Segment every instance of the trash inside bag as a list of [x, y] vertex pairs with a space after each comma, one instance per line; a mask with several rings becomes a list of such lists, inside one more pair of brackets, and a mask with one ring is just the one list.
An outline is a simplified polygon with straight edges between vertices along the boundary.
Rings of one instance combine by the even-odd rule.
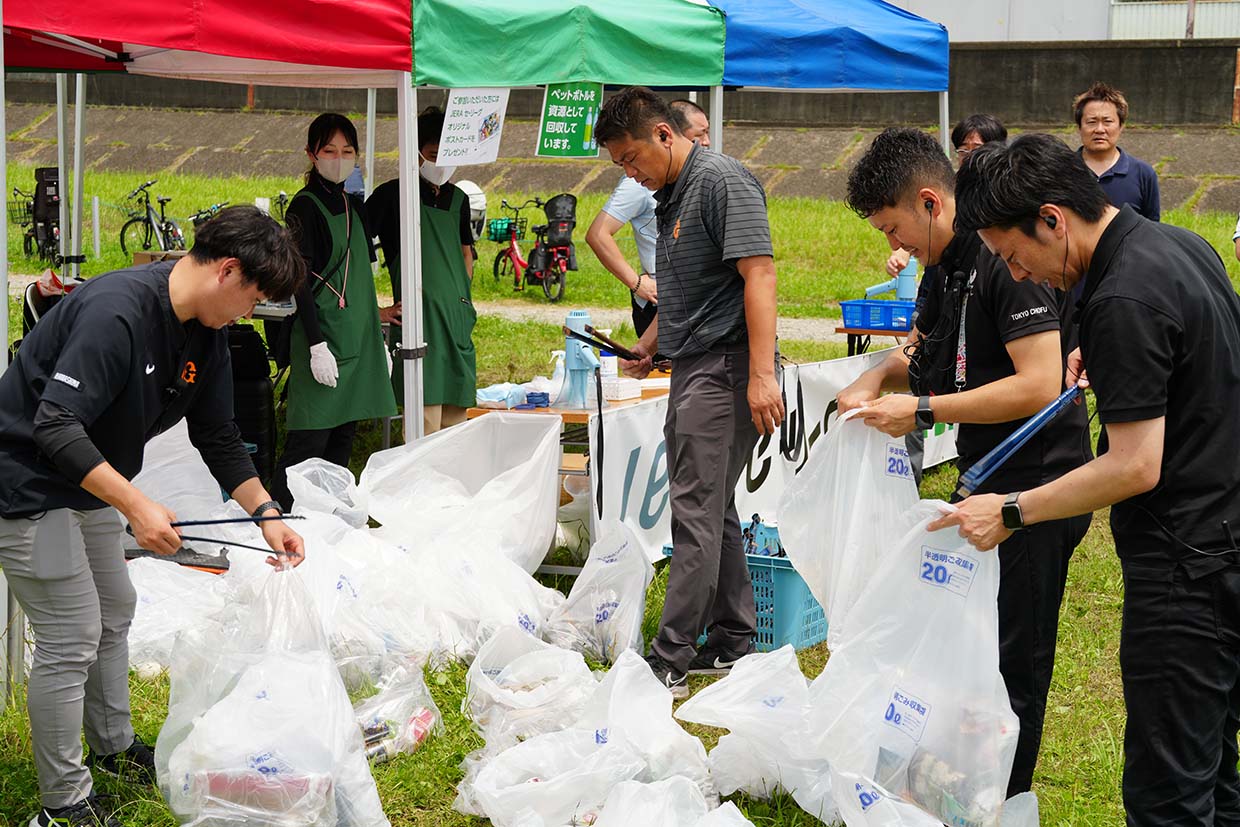
[[271, 571], [253, 603], [232, 603], [216, 623], [208, 623], [182, 633], [174, 647], [170, 672], [169, 712], [156, 746], [158, 783], [173, 813], [184, 822], [199, 825], [313, 825], [321, 827], [388, 827], [365, 757], [362, 736], [306, 590], [296, 570]]
[[386, 538], [412, 549], [422, 547], [468, 553], [475, 549], [497, 550], [530, 574], [542, 563], [555, 531], [555, 512], [558, 502], [561, 422], [556, 418], [497, 412], [444, 430], [401, 447], [371, 454], [358, 485], [371, 517], [384, 525]]
[[486, 739], [488, 751], [494, 753], [533, 736], [563, 729], [579, 716], [599, 683], [587, 666], [581, 654], [552, 646], [537, 639], [520, 627], [510, 626], [501, 629], [481, 647], [467, 674], [464, 710], [471, 718], [477, 731]]
[[443, 731], [442, 717], [425, 683], [421, 662], [416, 659], [399, 659], [390, 663], [373, 696], [357, 703], [354, 708], [355, 717], [363, 736], [367, 759], [373, 764], [385, 763], [401, 753], [413, 753], [430, 737]]
[[912, 525], [905, 516], [919, 500], [904, 443], [866, 425], [851, 412], [838, 419], [814, 447], [804, 467], [786, 487], [778, 504], [779, 535], [790, 560], [828, 616], [828, 646], [833, 653], [847, 638], [847, 614], [878, 563]]
[[367, 525], [368, 517], [364, 504], [359, 502], [360, 497], [352, 472], [348, 469], [319, 458], [311, 458], [287, 469], [288, 488], [294, 499], [294, 511], [311, 511], [336, 516], [353, 528], [362, 528]]
[[[999, 671], [998, 616], [999, 561], [996, 554], [977, 552], [953, 530], [926, 532], [926, 524], [950, 506], [926, 500], [913, 509], [917, 524], [876, 567], [848, 616], [849, 636], [811, 687], [809, 727], [838, 780], [840, 773], [915, 804], [940, 822], [968, 827], [991, 827], [998, 824], [1015, 751], [1019, 726]], [[836, 795], [846, 817], [845, 801], [855, 796]]]
[[662, 781], [646, 784], [635, 781], [627, 781], [617, 785], [610, 793], [594, 827], [629, 827], [636, 824], [645, 827], [695, 827], [707, 813], [708, 805], [697, 785], [683, 776], [673, 776]]
[[642, 631], [646, 592], [655, 572], [629, 527], [617, 522], [611, 524], [591, 549], [589, 557], [562, 607], [548, 618], [545, 634], [547, 640], [557, 646], [578, 651], [597, 661], [612, 662], [625, 650], [640, 650], [643, 644]]

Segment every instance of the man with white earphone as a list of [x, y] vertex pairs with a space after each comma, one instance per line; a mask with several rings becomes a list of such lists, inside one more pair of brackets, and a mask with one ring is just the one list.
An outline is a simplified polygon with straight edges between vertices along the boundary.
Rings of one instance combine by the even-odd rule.
[[[840, 413], [860, 407], [866, 423], [896, 437], [937, 424], [955, 422], [959, 472], [967, 470], [1059, 394], [1064, 366], [1060, 319], [1061, 299], [1052, 288], [1013, 281], [974, 233], [955, 233], [954, 171], [935, 138], [916, 129], [890, 129], [879, 135], [849, 174], [847, 202], [852, 209], [927, 264], [924, 304], [909, 342], [838, 395]], [[1007, 796], [1029, 790], [1039, 749], [1054, 658], [1059, 613], [1070, 556], [1089, 528], [1088, 515], [1047, 523], [1013, 535], [999, 550], [1001, 573], [999, 596], [1000, 670], [1021, 728]], [[1067, 412], [1031, 440], [982, 485], [985, 490], [1019, 490], [1059, 477], [1089, 460], [1084, 406]]]
[[[596, 138], [626, 175], [656, 194], [658, 231], [656, 251], [659, 285], [657, 317], [633, 349], [642, 359], [623, 363], [626, 373], [639, 377], [649, 373], [655, 348], [673, 362], [665, 435], [674, 554], [660, 627], [647, 660], [656, 678], [677, 698], [688, 697], [687, 674], [726, 673], [736, 661], [753, 650], [756, 612], [735, 502], [736, 485], [760, 435], [773, 433], [785, 415], [776, 374], [776, 277], [764, 191], [752, 174], [738, 160], [704, 149], [682, 135], [666, 102], [650, 89], [630, 86], [607, 99], [595, 127]], [[704, 627], [709, 633], [700, 650], [695, 644]]]

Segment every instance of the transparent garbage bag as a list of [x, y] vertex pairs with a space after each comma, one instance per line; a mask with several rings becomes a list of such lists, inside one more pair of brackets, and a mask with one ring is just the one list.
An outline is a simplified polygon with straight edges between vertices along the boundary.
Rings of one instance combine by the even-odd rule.
[[431, 735], [443, 733], [442, 716], [426, 685], [423, 674], [423, 662], [416, 658], [391, 660], [377, 686], [376, 694], [355, 704], [354, 711], [356, 721], [362, 732], [367, 758], [372, 764], [384, 763], [401, 753], [414, 753]]
[[362, 736], [304, 584], [296, 570], [271, 571], [252, 603], [232, 602], [218, 620], [183, 632], [174, 646], [170, 676], [169, 712], [156, 745], [158, 783], [173, 813], [184, 823], [206, 827], [234, 827], [238, 825], [314, 825], [318, 827], [388, 827], [364, 753]]
[[874, 565], [899, 541], [910, 525], [905, 515], [919, 500], [903, 440], [890, 437], [866, 425], [851, 412], [839, 418], [813, 448], [804, 467], [786, 487], [777, 505], [780, 538], [788, 557], [828, 616], [828, 646], [833, 653], [847, 638], [847, 613], [867, 582]]
[[593, 547], [563, 606], [547, 619], [545, 638], [556, 646], [581, 652], [598, 661], [612, 663], [624, 650], [640, 650], [643, 645], [642, 629], [647, 589], [653, 577], [653, 568], [630, 529], [619, 522], [610, 524]]
[[444, 430], [401, 447], [372, 454], [360, 478], [359, 489], [371, 517], [384, 525], [388, 538], [411, 548], [420, 546], [470, 553], [477, 549], [496, 550], [532, 574], [544, 558], [554, 534], [558, 501], [561, 423], [558, 418], [496, 412]]
[[[913, 803], [942, 822], [967, 827], [991, 827], [998, 824], [1015, 750], [1019, 726], [999, 671], [998, 614], [999, 562], [996, 554], [977, 552], [952, 529], [929, 533], [925, 526], [950, 505], [925, 500], [911, 512], [916, 524], [888, 555], [870, 569], [868, 584], [848, 615], [849, 637], [832, 656], [822, 674], [811, 684], [809, 726], [833, 771]], [[850, 795], [836, 796], [847, 817]]]
[[753, 823], [746, 818], [733, 802], [725, 802], [719, 807], [709, 812], [696, 823], [695, 827], [754, 827]]
[[349, 469], [319, 458], [312, 458], [288, 468], [286, 472], [289, 491], [294, 496], [294, 512], [309, 511], [336, 516], [353, 528], [365, 528], [368, 518], [364, 503], [360, 502], [360, 496], [352, 473]]
[[472, 720], [477, 731], [486, 741], [488, 751], [493, 753], [533, 736], [563, 729], [580, 715], [599, 683], [586, 664], [581, 654], [552, 646], [537, 639], [520, 627], [509, 626], [500, 629], [479, 650], [467, 673], [465, 698], [461, 708]]
[[645, 827], [695, 827], [708, 812], [708, 805], [697, 784], [683, 776], [673, 776], [663, 780], [648, 784], [635, 781], [628, 781], [618, 784], [610, 793], [594, 827], [629, 827], [636, 824]]
[[227, 597], [227, 584], [219, 576], [188, 568], [166, 561], [149, 558], [138, 558], [128, 563], [127, 568], [137, 596], [136, 606], [128, 637], [130, 664], [142, 677], [152, 677], [168, 667], [176, 636], [183, 630], [205, 622], [210, 616], [224, 608]]

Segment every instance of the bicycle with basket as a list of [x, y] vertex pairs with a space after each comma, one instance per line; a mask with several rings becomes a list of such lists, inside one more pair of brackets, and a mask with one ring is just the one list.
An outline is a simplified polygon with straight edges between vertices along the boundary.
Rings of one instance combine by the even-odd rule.
[[[575, 227], [576, 197], [567, 193], [561, 193], [545, 202], [536, 197], [518, 206], [511, 205], [505, 200], [501, 201], [501, 209], [511, 212], [513, 216], [491, 219], [486, 227], [488, 240], [506, 245], [496, 254], [493, 265], [493, 276], [497, 282], [512, 277], [514, 290], [521, 291], [528, 284], [540, 284], [547, 299], [553, 302], [559, 301], [564, 295], [567, 271], [577, 269], [572, 234]], [[519, 242], [524, 239], [529, 220], [519, 214], [530, 205], [543, 208], [548, 222], [531, 228], [537, 240], [530, 251], [528, 262], [522, 255]]]
[[35, 188], [33, 194], [14, 187], [8, 205], [9, 220], [23, 229], [22, 245], [24, 255], [49, 262], [52, 267], [57, 267], [62, 263], [59, 250], [61, 229], [59, 223], [60, 197], [58, 171], [54, 166], [35, 169]]

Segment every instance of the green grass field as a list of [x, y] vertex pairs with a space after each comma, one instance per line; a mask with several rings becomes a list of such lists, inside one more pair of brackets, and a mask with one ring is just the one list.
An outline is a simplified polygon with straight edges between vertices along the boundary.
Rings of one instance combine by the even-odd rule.
[[[1073, 559], [1061, 617], [1058, 658], [1035, 789], [1041, 801], [1043, 825], [1105, 826], [1123, 823], [1119, 794], [1124, 713], [1117, 660], [1122, 582], [1105, 514], [1097, 514], [1092, 529]], [[879, 281], [887, 248], [880, 235], [838, 203], [806, 199], [772, 199], [771, 216], [780, 274], [780, 312], [791, 317], [838, 317], [838, 300], [859, 297], [865, 286]], [[427, 678], [445, 719], [447, 730], [417, 753], [376, 768], [375, 775], [387, 813], [395, 825], [483, 825], [450, 810], [462, 757], [480, 744], [460, 710], [466, 670], [456, 666]], [[525, 379], [548, 371], [547, 352], [563, 343], [555, 325], [482, 316], [476, 329], [479, 384]], [[0, 716], [0, 827], [26, 824], [38, 801], [23, 698], [20, 694]], [[298, 187], [293, 179], [209, 179], [183, 177], [160, 182], [154, 190], [173, 197], [172, 213], [179, 217], [220, 199], [243, 203]], [[629, 299], [582, 244], [578, 245], [581, 271], [570, 275], [566, 302], [569, 306], [624, 307]], [[1230, 246], [1234, 216], [1173, 211], [1165, 219], [1207, 236], [1223, 255], [1234, 283], [1240, 286], [1240, 268]], [[153, 744], [167, 710], [167, 679], [147, 682], [131, 680], [135, 723], [140, 735]], [[817, 824], [785, 796], [766, 803], [741, 796], [735, 801], [757, 826], [786, 827]], [[171, 825], [175, 822], [154, 791], [116, 789], [124, 803], [119, 814], [125, 825]], [[543, 304], [542, 294], [516, 294], [490, 280], [489, 267], [498, 245], [481, 242], [475, 297]], [[116, 237], [125, 213], [111, 206], [103, 210], [103, 257], [85, 266], [89, 275], [123, 265]], [[85, 189], [110, 206], [140, 181], [138, 176], [89, 173]], [[799, 363], [844, 356], [842, 343], [784, 341], [783, 353]], [[645, 628], [648, 637], [655, 631], [666, 584], [665, 570], [650, 587]], [[947, 497], [954, 481], [954, 471], [944, 468], [929, 473], [921, 488], [924, 496]], [[362, 430], [352, 465], [359, 470], [369, 452], [378, 447], [378, 428]], [[801, 664], [809, 677], [819, 674], [827, 659], [824, 647], [802, 651]], [[36, 272], [33, 262], [25, 266], [14, 227], [10, 228], [9, 252], [15, 272]], [[604, 197], [584, 197], [579, 205], [579, 238]], [[9, 165], [11, 185], [33, 178], [30, 169]], [[20, 331], [20, 307], [10, 301], [10, 332]], [[721, 732], [690, 726], [711, 747]], [[622, 245], [633, 254], [632, 237], [621, 235]], [[379, 277], [380, 289], [386, 293], [386, 277]]]

